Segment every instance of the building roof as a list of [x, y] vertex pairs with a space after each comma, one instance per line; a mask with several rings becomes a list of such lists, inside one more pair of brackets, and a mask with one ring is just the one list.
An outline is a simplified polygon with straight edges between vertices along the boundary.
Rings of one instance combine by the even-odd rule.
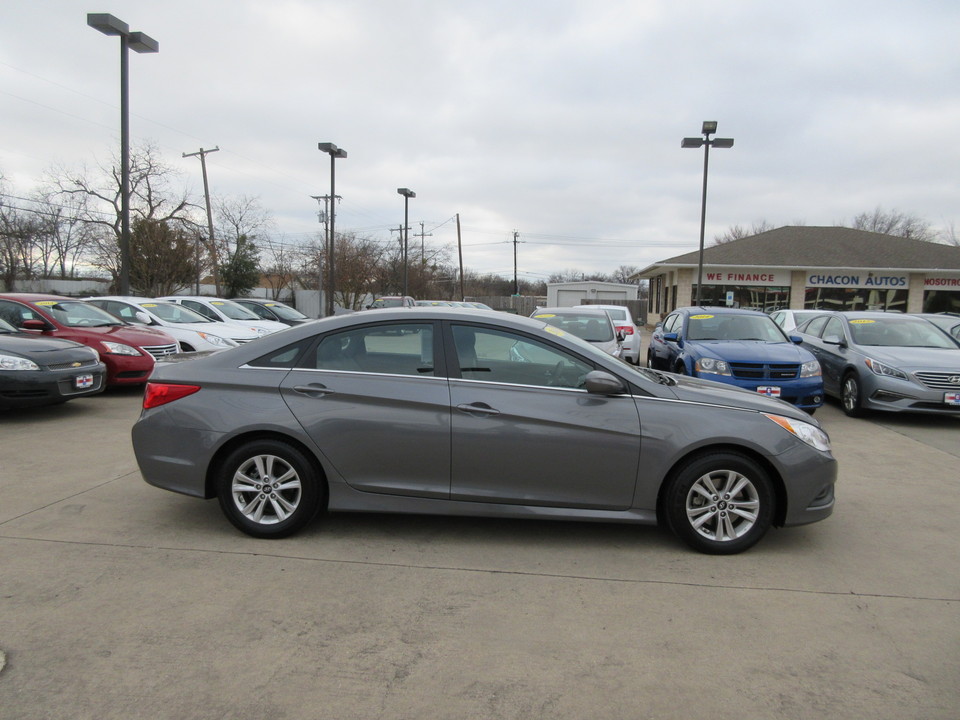
[[[744, 267], [753, 266], [795, 268], [874, 268], [925, 271], [948, 270], [960, 270], [960, 247], [843, 227], [786, 226], [704, 249], [704, 265]], [[694, 251], [658, 262], [637, 273], [636, 277], [647, 277], [658, 274], [668, 267], [694, 267], [698, 265], [699, 251]]]

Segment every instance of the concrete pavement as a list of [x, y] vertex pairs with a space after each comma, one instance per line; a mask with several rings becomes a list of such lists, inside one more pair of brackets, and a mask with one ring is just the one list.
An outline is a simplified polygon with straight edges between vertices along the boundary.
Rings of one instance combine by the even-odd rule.
[[49, 409], [0, 416], [0, 654], [0, 720], [47, 718], [231, 718], [649, 718], [658, 720], [734, 714], [742, 720], [780, 718], [957, 719], [960, 702], [960, 551], [955, 508], [960, 506], [960, 421], [951, 418], [849, 419], [832, 403], [816, 414], [832, 437], [841, 468], [836, 513], [824, 523], [772, 532], [751, 551], [731, 558], [698, 555], [658, 529], [626, 526], [367, 515], [327, 516], [296, 538], [264, 542], [241, 535], [221, 516], [218, 506], [149, 487], [138, 477], [128, 433], [140, 410], [137, 392], [116, 391]]

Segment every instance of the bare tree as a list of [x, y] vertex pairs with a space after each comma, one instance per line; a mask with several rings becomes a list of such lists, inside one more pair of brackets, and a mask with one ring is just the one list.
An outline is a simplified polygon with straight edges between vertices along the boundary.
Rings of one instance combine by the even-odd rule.
[[[115, 157], [109, 166], [101, 165], [92, 171], [84, 167], [77, 171], [55, 168], [47, 173], [48, 195], [53, 201], [75, 206], [79, 220], [84, 224], [91, 251], [91, 263], [110, 273], [116, 283], [119, 277], [119, 241], [121, 233], [121, 174], [118, 162]], [[162, 161], [157, 150], [151, 143], [132, 149], [130, 156], [130, 208], [132, 218], [152, 220], [185, 227], [199, 227], [191, 215], [198, 207], [189, 201], [185, 190], [173, 188], [177, 173]]]
[[714, 244], [719, 245], [755, 235], [775, 229], [774, 226], [765, 220], [761, 220], [758, 222], [754, 222], [749, 229], [739, 225], [735, 225], [731, 227], [723, 234], [714, 237]]
[[252, 243], [259, 246], [261, 238], [274, 228], [270, 213], [261, 207], [258, 197], [241, 196], [215, 200], [214, 205], [216, 248], [210, 248], [213, 277], [217, 295], [221, 292], [219, 267], [237, 257], [238, 246], [243, 243]]
[[931, 241], [937, 241], [937, 234], [928, 222], [915, 215], [900, 212], [895, 210], [885, 211], [878, 207], [871, 212], [862, 213], [854, 217], [850, 225], [852, 228], [918, 240]]

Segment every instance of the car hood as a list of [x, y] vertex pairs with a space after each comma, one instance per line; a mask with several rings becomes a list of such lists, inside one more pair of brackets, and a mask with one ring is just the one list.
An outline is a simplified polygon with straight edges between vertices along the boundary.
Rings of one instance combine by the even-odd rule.
[[719, 341], [694, 341], [687, 344], [694, 346], [701, 355], [732, 362], [803, 363], [814, 359], [810, 352], [792, 343], [770, 343], [759, 341]]
[[960, 348], [937, 348], [890, 347], [884, 346], [858, 346], [854, 349], [861, 354], [902, 370], [910, 372], [922, 370], [941, 370], [951, 372], [960, 371]]
[[113, 325], [109, 326], [93, 326], [68, 328], [73, 334], [88, 334], [102, 340], [115, 341], [138, 346], [168, 345], [176, 342], [170, 335], [162, 331], [144, 327], [125, 325]]
[[49, 354], [86, 346], [69, 340], [46, 337], [23, 333], [24, 334], [0, 334], [0, 352], [11, 352], [34, 359]]
[[783, 415], [813, 423], [818, 424], [811, 416], [787, 402], [727, 384], [683, 375], [664, 373], [677, 383], [668, 387], [677, 399], [692, 402], [724, 405]]

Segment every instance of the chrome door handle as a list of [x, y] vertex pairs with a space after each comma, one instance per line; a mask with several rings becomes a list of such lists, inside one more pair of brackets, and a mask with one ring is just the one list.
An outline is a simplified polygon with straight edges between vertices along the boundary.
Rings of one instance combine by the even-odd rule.
[[307, 395], [311, 397], [321, 397], [325, 395], [333, 393], [334, 391], [321, 384], [312, 384], [308, 385], [298, 385], [293, 387], [293, 390], [299, 393]]
[[458, 404], [457, 409], [465, 413], [492, 416], [500, 415], [500, 411], [493, 408], [485, 403], [479, 402], [478, 403], [464, 404]]

